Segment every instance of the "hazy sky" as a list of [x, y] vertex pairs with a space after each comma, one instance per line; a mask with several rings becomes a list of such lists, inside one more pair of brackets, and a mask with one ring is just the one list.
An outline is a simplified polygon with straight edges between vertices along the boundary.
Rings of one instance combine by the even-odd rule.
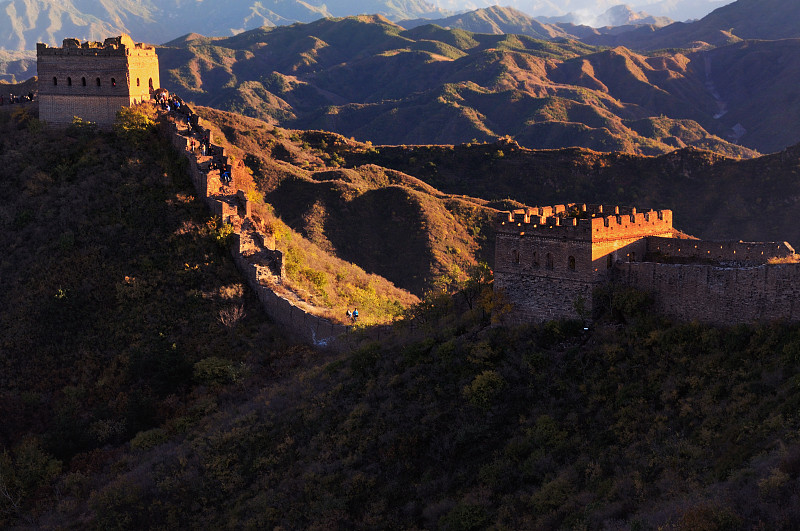
[[717, 8], [733, 2], [735, 0], [630, 0], [626, 1], [616, 0], [428, 0], [442, 8], [453, 10], [468, 10], [497, 5], [513, 7], [532, 16], [554, 16], [563, 15], [569, 12], [584, 14], [589, 19], [601, 14], [614, 5], [626, 4], [638, 11], [644, 11], [652, 15], [669, 17], [675, 20], [683, 20], [700, 18]]

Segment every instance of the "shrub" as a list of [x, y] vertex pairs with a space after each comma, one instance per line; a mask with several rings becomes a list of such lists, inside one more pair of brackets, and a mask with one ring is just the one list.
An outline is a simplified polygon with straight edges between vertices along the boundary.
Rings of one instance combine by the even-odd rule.
[[135, 107], [123, 107], [117, 114], [116, 120], [113, 127], [115, 133], [121, 138], [139, 148], [144, 148], [148, 138], [155, 132], [155, 123], [142, 109]]
[[467, 531], [481, 529], [485, 528], [489, 518], [484, 508], [478, 505], [463, 503], [459, 503], [445, 515], [440, 518], [438, 522], [440, 527], [445, 530], [460, 531]]
[[193, 378], [197, 383], [215, 386], [221, 386], [236, 381], [238, 374], [232, 362], [228, 360], [213, 356], [204, 359], [194, 364], [193, 373]]
[[494, 399], [505, 386], [505, 382], [502, 376], [497, 372], [493, 370], [486, 370], [475, 377], [471, 383], [464, 387], [463, 394], [468, 401], [475, 406], [484, 409], [488, 409]]
[[161, 428], [156, 428], [140, 432], [130, 441], [131, 448], [135, 450], [147, 450], [160, 444], [167, 440], [167, 433]]
[[376, 365], [380, 357], [380, 345], [376, 343], [372, 343], [356, 351], [351, 358], [351, 369], [355, 375], [363, 377], [367, 375]]

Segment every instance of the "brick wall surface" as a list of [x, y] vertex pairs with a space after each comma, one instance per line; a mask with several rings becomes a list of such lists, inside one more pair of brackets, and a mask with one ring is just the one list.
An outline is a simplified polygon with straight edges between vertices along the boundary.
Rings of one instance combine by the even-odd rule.
[[657, 310], [675, 318], [722, 324], [748, 323], [766, 320], [777, 320], [800, 321], [800, 264], [764, 265], [751, 267], [727, 268], [694, 264], [664, 264], [648, 262], [644, 263], [627, 263], [618, 265], [619, 280], [626, 284], [653, 294]]
[[576, 302], [581, 301], [587, 312], [585, 316], [591, 316], [592, 306], [592, 291], [596, 284], [576, 280], [568, 278], [540, 277], [524, 274], [502, 273], [495, 272], [494, 287], [512, 306], [512, 312], [505, 318], [508, 322], [516, 324], [531, 322], [540, 322], [559, 319], [578, 319], [583, 317], [576, 312]]

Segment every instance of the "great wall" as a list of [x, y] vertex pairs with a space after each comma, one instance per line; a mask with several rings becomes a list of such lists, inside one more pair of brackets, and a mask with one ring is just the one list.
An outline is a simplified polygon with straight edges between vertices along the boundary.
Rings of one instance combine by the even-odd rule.
[[[657, 311], [674, 318], [722, 324], [748, 323], [760, 320], [800, 321], [800, 268], [795, 251], [786, 243], [705, 242], [683, 235], [673, 227], [671, 210], [637, 212], [635, 208], [603, 205], [567, 204], [502, 212], [496, 221], [495, 289], [504, 293], [514, 308], [506, 321], [522, 323], [568, 318], [591, 319], [596, 305], [596, 287], [615, 282], [651, 293]], [[259, 232], [251, 217], [252, 205], [244, 191], [235, 188], [242, 165], [230, 165], [223, 147], [207, 143], [208, 153], [193, 149], [194, 136], [210, 139], [210, 129], [191, 113], [189, 122], [176, 121], [166, 133], [177, 150], [188, 160], [189, 172], [198, 194], [222, 221], [234, 227], [233, 256], [237, 266], [271, 318], [297, 336], [316, 345], [341, 348], [350, 328], [313, 314], [300, 303], [281, 296], [267, 286], [282, 278], [282, 257], [270, 235]], [[62, 48], [52, 48], [40, 43], [37, 47], [40, 119], [53, 124], [71, 123], [74, 116], [106, 126], [112, 124], [120, 108], [150, 100], [159, 84], [158, 60], [154, 47], [135, 42], [124, 34], [99, 43], [65, 39]], [[382, 327], [374, 327], [372, 334], [379, 334]], [[223, 171], [232, 178], [221, 179]]]
[[552, 319], [573, 318], [589, 319], [596, 304], [594, 288], [613, 282], [639, 289], [652, 295], [656, 311], [679, 320], [726, 324], [774, 320], [800, 321], [800, 266], [793, 248], [787, 242], [756, 242], [704, 241], [685, 236], [672, 227], [672, 212], [668, 210], [639, 212], [635, 209], [615, 206], [567, 204], [501, 213], [496, 222], [495, 287], [503, 291], [514, 307], [511, 317], [512, 322], [539, 322]]
[[[283, 272], [281, 253], [275, 247], [274, 238], [259, 231], [251, 218], [252, 205], [244, 191], [234, 188], [242, 169], [241, 165], [230, 165], [223, 147], [209, 143], [206, 154], [192, 147], [192, 135], [210, 139], [210, 131], [195, 114], [192, 123], [176, 122], [162, 131], [187, 161], [190, 175], [199, 197], [203, 199], [213, 214], [234, 228], [231, 252], [237, 267], [271, 319], [291, 335], [320, 347], [339, 349], [348, 348], [363, 338], [373, 338], [382, 332], [381, 326], [354, 335], [352, 327], [330, 321], [313, 313], [311, 308], [300, 301], [281, 296], [264, 284], [280, 284]], [[62, 47], [51, 47], [40, 42], [37, 47], [39, 118], [50, 125], [61, 126], [71, 124], [76, 116], [104, 128], [112, 126], [120, 109], [151, 100], [160, 92], [159, 66], [155, 47], [133, 41], [130, 36], [124, 34], [101, 42], [82, 42], [77, 39], [64, 39]], [[231, 173], [232, 179], [221, 180], [223, 170]]]
[[[192, 150], [193, 135], [203, 138], [211, 138], [211, 130], [194, 114], [193, 125], [183, 124], [181, 120], [173, 123], [165, 131], [178, 152], [187, 159], [189, 173], [198, 195], [207, 205], [212, 213], [234, 228], [231, 252], [237, 267], [261, 303], [267, 315], [292, 335], [316, 346], [337, 349], [349, 348], [364, 336], [370, 337], [380, 333], [381, 327], [375, 327], [374, 331], [366, 331], [357, 337], [352, 333], [352, 327], [337, 323], [316, 315], [301, 307], [298, 303], [278, 294], [268, 287], [268, 283], [279, 283], [282, 275], [282, 254], [275, 247], [274, 237], [258, 230], [251, 218], [252, 204], [244, 190], [236, 189], [235, 185], [243, 176], [244, 169], [241, 163], [229, 164], [224, 147], [212, 143], [205, 156], [198, 147]], [[232, 172], [231, 186], [222, 182], [220, 168], [227, 168]]]

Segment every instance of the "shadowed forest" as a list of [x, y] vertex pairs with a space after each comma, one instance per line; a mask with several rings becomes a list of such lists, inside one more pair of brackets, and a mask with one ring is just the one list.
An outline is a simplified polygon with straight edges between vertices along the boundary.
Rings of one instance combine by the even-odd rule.
[[798, 435], [800, 327], [780, 323], [722, 328], [666, 321], [650, 312], [647, 295], [613, 287], [598, 295], [605, 305], [590, 331], [580, 322], [552, 322], [539, 326], [505, 327], [506, 304], [492, 292], [490, 271], [449, 283], [430, 284], [420, 303], [406, 307], [390, 338], [338, 355], [295, 344], [268, 322], [237, 274], [225, 246], [225, 231], [196, 200], [180, 161], [147, 114], [130, 114], [109, 133], [78, 121], [66, 131], [46, 130], [30, 112], [0, 113], [2, 178], [0, 185], [1, 300], [0, 401], [0, 526], [7, 528], [80, 528], [103, 529], [256, 527], [474, 529], [484, 528], [681, 529], [796, 528], [800, 520], [800, 442]]

